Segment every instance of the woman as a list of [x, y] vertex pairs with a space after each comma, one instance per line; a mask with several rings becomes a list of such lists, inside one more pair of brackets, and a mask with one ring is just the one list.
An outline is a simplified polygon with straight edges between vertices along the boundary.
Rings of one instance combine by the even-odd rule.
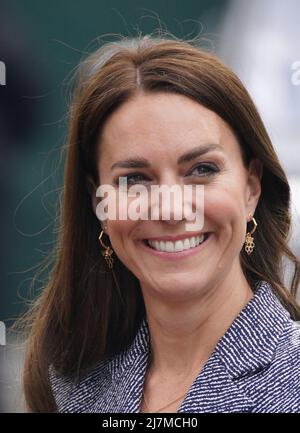
[[[296, 294], [299, 278], [299, 262], [287, 245], [290, 223], [289, 205], [290, 195], [288, 182], [257, 111], [247, 92], [237, 77], [214, 56], [198, 48], [193, 42], [151, 37], [143, 37], [106, 44], [85, 60], [80, 67], [71, 113], [60, 234], [53, 273], [36, 305], [27, 351], [24, 376], [25, 394], [29, 410], [39, 412], [294, 412], [300, 411], [300, 331], [296, 322], [300, 317]], [[122, 206], [129, 209], [133, 199], [121, 186], [122, 177], [128, 184], [149, 191], [152, 186], [202, 186], [204, 191], [202, 227], [191, 231], [186, 228], [187, 216], [177, 219], [170, 204], [169, 218], [163, 220], [160, 207], [158, 219], [110, 218], [99, 221], [97, 209], [102, 200], [96, 193], [99, 185], [111, 185]], [[285, 255], [294, 265], [294, 274], [289, 289], [283, 284], [282, 259]], [[190, 204], [195, 208], [195, 193]]]

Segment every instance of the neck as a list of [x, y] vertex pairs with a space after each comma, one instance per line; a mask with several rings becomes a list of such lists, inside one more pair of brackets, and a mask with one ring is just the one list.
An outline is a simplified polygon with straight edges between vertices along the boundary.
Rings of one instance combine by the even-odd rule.
[[197, 371], [205, 364], [220, 339], [243, 308], [252, 298], [253, 293], [243, 274], [234, 272], [221, 281], [202, 293], [195, 299], [172, 303], [160, 296], [153, 296], [153, 292], [142, 286], [151, 340], [151, 371], [156, 373], [159, 377], [167, 380], [168, 377], [184, 377]]

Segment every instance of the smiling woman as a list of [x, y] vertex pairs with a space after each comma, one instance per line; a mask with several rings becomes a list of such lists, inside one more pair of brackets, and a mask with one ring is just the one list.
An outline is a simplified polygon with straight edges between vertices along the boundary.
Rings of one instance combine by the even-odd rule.
[[[297, 412], [300, 408], [300, 330], [295, 321], [300, 318], [296, 295], [299, 279], [299, 262], [287, 245], [290, 226], [290, 195], [288, 182], [253, 102], [238, 78], [213, 55], [202, 50], [193, 42], [164, 37], [145, 36], [106, 44], [80, 64], [71, 114], [64, 189], [55, 264], [52, 275], [33, 311], [24, 372], [24, 384], [28, 410], [38, 412]], [[158, 219], [109, 218], [99, 221], [96, 210], [100, 200], [96, 193], [98, 185], [110, 185], [120, 203], [129, 208], [133, 198], [122, 189], [120, 178], [125, 178], [128, 184], [148, 191], [154, 186], [204, 188], [203, 206], [198, 210], [195, 193], [191, 195], [190, 208], [203, 213], [202, 229], [186, 231], [186, 218], [175, 218], [175, 206], [164, 201], [158, 205]], [[284, 286], [282, 258], [287, 258], [295, 265], [290, 287]], [[170, 213], [167, 219], [162, 218], [162, 209], [166, 204]]]

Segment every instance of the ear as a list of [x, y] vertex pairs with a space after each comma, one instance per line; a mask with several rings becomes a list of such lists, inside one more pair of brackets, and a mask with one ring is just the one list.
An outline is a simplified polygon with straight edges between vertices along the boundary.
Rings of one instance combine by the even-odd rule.
[[263, 173], [263, 165], [261, 161], [257, 158], [253, 158], [249, 164], [247, 178], [247, 187], [246, 202], [246, 206], [247, 214], [251, 214], [254, 215], [261, 193], [261, 181]]

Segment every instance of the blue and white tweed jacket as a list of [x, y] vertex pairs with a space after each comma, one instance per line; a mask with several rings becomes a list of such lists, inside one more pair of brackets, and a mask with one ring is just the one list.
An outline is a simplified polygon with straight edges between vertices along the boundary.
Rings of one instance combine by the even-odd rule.
[[[244, 308], [221, 339], [204, 367], [200, 372], [190, 388], [177, 413], [221, 413], [242, 412], [263, 413], [278, 412], [293, 413], [300, 412], [300, 326], [290, 318], [289, 314], [277, 299], [270, 285], [263, 281], [258, 281], [255, 286], [255, 295]], [[123, 351], [110, 360], [103, 361], [77, 383], [59, 377], [51, 370], [51, 385], [59, 412], [138, 413], [140, 405], [150, 346], [148, 322], [146, 317], [142, 322], [133, 342], [129, 348]]]

